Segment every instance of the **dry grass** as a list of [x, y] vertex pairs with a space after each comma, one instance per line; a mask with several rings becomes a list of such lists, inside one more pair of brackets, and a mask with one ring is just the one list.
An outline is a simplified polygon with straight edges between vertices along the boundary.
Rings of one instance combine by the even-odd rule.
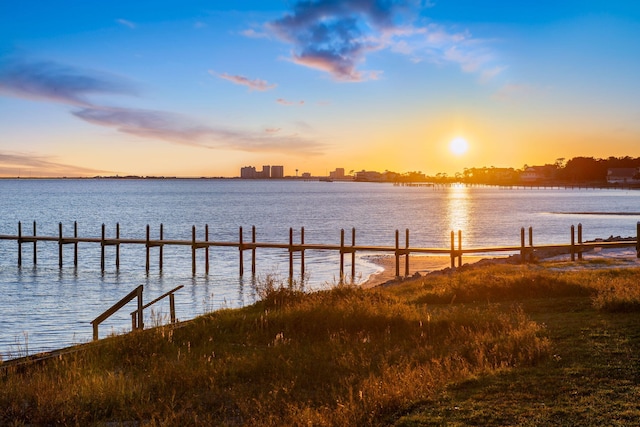
[[[638, 274], [612, 270], [606, 274], [549, 272], [539, 267], [491, 266], [480, 269], [416, 280], [386, 289], [364, 290], [351, 286], [336, 286], [328, 291], [307, 294], [294, 285], [284, 285], [267, 278], [258, 289], [263, 301], [245, 309], [219, 311], [184, 324], [179, 328], [162, 327], [105, 340], [58, 359], [20, 369], [6, 369], [0, 380], [0, 425], [104, 425], [108, 423], [138, 425], [321, 425], [334, 426], [389, 425], [440, 395], [447, 385], [482, 375], [497, 374], [523, 368], [537, 369], [553, 361], [553, 344], [541, 323], [534, 322], [522, 305], [528, 300], [587, 300], [606, 311], [610, 305], [598, 301], [626, 301], [629, 285]], [[638, 302], [637, 286], [628, 301]]]

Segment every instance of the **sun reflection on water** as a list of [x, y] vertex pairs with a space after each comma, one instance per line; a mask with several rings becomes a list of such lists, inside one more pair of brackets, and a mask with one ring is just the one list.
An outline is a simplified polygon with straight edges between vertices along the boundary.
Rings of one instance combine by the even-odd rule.
[[463, 233], [469, 230], [470, 220], [471, 195], [467, 186], [460, 184], [453, 184], [448, 191], [446, 201], [446, 207], [447, 223], [449, 230], [453, 231], [457, 234], [458, 230], [462, 230]]

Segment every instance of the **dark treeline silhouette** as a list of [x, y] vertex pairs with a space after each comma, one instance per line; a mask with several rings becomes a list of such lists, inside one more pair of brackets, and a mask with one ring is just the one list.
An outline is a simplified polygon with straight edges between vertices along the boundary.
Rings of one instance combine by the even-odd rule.
[[[503, 185], [519, 185], [523, 184], [542, 185], [582, 184], [599, 185], [607, 185], [607, 177], [610, 169], [629, 168], [640, 169], [640, 158], [626, 157], [610, 157], [605, 159], [590, 157], [575, 157], [565, 162], [564, 158], [557, 159], [555, 163], [536, 166], [530, 166], [526, 164], [521, 168], [476, 167], [466, 168], [461, 172], [456, 173], [452, 176], [445, 173], [439, 173], [434, 176], [427, 176], [419, 172], [411, 172], [403, 174], [398, 174], [387, 171], [383, 176], [383, 180], [398, 182], [415, 182], [422, 181], [426, 182], [445, 183], [460, 182], [474, 184]], [[640, 174], [636, 173], [635, 179], [640, 180]]]

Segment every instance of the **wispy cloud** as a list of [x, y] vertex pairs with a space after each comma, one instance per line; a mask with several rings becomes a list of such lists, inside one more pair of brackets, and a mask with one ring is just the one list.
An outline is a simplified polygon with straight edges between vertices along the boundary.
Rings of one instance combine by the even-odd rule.
[[37, 155], [27, 153], [3, 152], [0, 151], [0, 174], [3, 176], [14, 176], [18, 177], [35, 176], [47, 176], [51, 177], [74, 176], [88, 176], [107, 173], [111, 173], [111, 171], [102, 170], [80, 167], [56, 162], [54, 157]]
[[419, 62], [426, 60], [438, 63], [455, 63], [465, 72], [478, 73], [483, 80], [496, 75], [503, 69], [496, 61], [486, 42], [475, 38], [467, 31], [454, 30], [440, 24], [419, 22], [420, 11], [436, 6], [432, 3], [416, 0], [353, 0], [349, 1], [329, 0], [306, 0], [295, 3], [292, 11], [281, 18], [266, 24], [266, 28], [279, 38], [292, 46], [290, 61], [329, 73], [335, 80], [353, 82], [378, 79], [381, 75], [381, 70], [361, 70], [362, 65], [370, 52], [386, 50], [409, 56], [412, 61]]
[[281, 98], [279, 98], [275, 101], [278, 103], [285, 106], [295, 106], [304, 105], [305, 103], [305, 101], [304, 100], [296, 101], [291, 101]]
[[[88, 95], [97, 94], [131, 95], [137, 92], [133, 86], [126, 81], [104, 74], [92, 72], [51, 62], [0, 61], [0, 95], [31, 99], [69, 105], [75, 107], [71, 113], [76, 118], [95, 125], [113, 128], [120, 132], [146, 138], [197, 147], [215, 149], [219, 148], [253, 152], [264, 151], [272, 151], [312, 155], [321, 154], [326, 145], [314, 139], [283, 132], [270, 133], [261, 131], [244, 131], [204, 124], [180, 114], [162, 111], [103, 106], [90, 101]], [[276, 86], [260, 80], [240, 79], [235, 83], [247, 85], [256, 90], [267, 90]]]
[[50, 61], [31, 62], [23, 61], [8, 60], [0, 62], [0, 94], [6, 94], [15, 97], [48, 101], [83, 106], [92, 105], [87, 98], [90, 95], [106, 94], [131, 95], [137, 92], [130, 83], [121, 78], [105, 74], [66, 66]]
[[216, 149], [229, 149], [252, 152], [264, 151], [294, 153], [309, 155], [323, 154], [324, 144], [309, 138], [302, 137], [296, 134], [285, 135], [279, 130], [275, 132], [254, 133], [249, 131], [241, 131], [228, 128], [205, 125], [178, 114], [163, 111], [97, 107], [95, 108], [83, 108], [73, 112], [75, 116], [92, 124], [114, 128], [120, 132], [157, 140], [162, 140], [183, 145]]
[[124, 26], [125, 26], [131, 29], [135, 29], [136, 28], [136, 24], [131, 21], [124, 19], [117, 19], [116, 22], [121, 25]]
[[241, 75], [232, 75], [225, 73], [219, 74], [209, 69], [210, 74], [216, 77], [227, 80], [235, 84], [242, 85], [247, 87], [251, 90], [262, 91], [267, 91], [276, 88], [278, 84], [269, 84], [267, 81], [259, 79], [253, 79], [253, 80]]

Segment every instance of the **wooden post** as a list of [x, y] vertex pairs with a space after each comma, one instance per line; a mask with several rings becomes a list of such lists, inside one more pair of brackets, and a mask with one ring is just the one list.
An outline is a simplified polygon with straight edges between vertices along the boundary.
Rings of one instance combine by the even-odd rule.
[[252, 225], [252, 241], [253, 245], [252, 250], [252, 275], [256, 276], [255, 275], [256, 271], [256, 249], [255, 245], [256, 241], [256, 227]]
[[205, 272], [208, 276], [209, 272], [209, 247], [208, 243], [209, 239], [209, 228], [208, 224], [205, 224], [205, 242], [207, 243], [205, 247]]
[[176, 323], [175, 306], [175, 298], [173, 293], [172, 292], [169, 296], [170, 308], [170, 314], [171, 322], [172, 324]]
[[160, 238], [159, 257], [159, 271], [162, 272], [163, 268], [163, 249], [164, 245], [162, 241], [164, 237], [163, 229], [163, 225], [161, 222], [160, 227]]
[[461, 267], [462, 265], [462, 231], [458, 229], [458, 267]]
[[344, 229], [341, 229], [340, 244], [340, 283], [344, 282], [343, 281], [344, 275]]
[[[38, 239], [34, 239], [33, 245], [33, 264], [36, 265], [37, 263], [37, 240]], [[34, 221], [33, 224], [33, 234], [34, 238], [36, 237], [36, 221]]]
[[293, 230], [291, 227], [289, 230], [289, 280], [291, 281], [293, 278]]
[[137, 289], [138, 311], [137, 309], [138, 317], [138, 328], [142, 330], [143, 328], [144, 330], [143, 313], [143, 288], [144, 287], [140, 286]]
[[150, 227], [148, 223], [146, 226], [146, 258], [145, 265], [146, 273], [148, 274], [150, 270]]
[[354, 226], [352, 229], [352, 242], [351, 247], [352, 245], [351, 254], [351, 278], [352, 284], [355, 280], [355, 258], [356, 254], [355, 252], [356, 234], [356, 230]]
[[118, 222], [116, 225], [116, 241], [117, 239], [116, 248], [116, 270], [119, 270], [120, 262], [120, 245], [119, 241], [120, 237], [120, 226]]
[[638, 222], [637, 222], [636, 241], [636, 246], [637, 258], [640, 258], [640, 221]]
[[529, 261], [533, 262], [534, 258], [533, 239], [533, 229], [531, 225], [528, 230], [529, 240]]
[[59, 268], [63, 268], [63, 227], [62, 222], [59, 222], [59, 237], [58, 241], [59, 247]]
[[451, 269], [455, 269], [455, 234], [453, 230], [451, 232], [451, 249], [450, 253], [451, 261]]
[[244, 251], [243, 242], [243, 228], [239, 226], [239, 272], [240, 276], [243, 276], [244, 272], [244, 266], [243, 255]]
[[105, 267], [105, 224], [103, 223], [101, 227], [101, 272], [104, 273]]
[[395, 276], [396, 278], [400, 277], [399, 270], [399, 232], [397, 229], [395, 232]]
[[525, 231], [524, 227], [521, 227], [520, 234], [521, 245], [520, 254], [520, 263], [525, 263], [526, 261], [525, 237]]
[[409, 257], [410, 259], [409, 252], [409, 229], [406, 229], [405, 242], [405, 277], [409, 277], [409, 264], [410, 262]]
[[580, 222], [578, 225], [578, 246], [579, 244], [578, 253], [578, 260], [582, 260], [583, 259], [582, 248], [582, 225]]
[[192, 275], [195, 276], [196, 274], [196, 229], [195, 225], [193, 226], [192, 227], [192, 243], [191, 247], [192, 251]]
[[74, 239], [76, 239], [74, 242], [74, 267], [77, 267], [78, 263], [78, 240], [77, 242], [78, 234], [77, 221], [74, 221]]
[[570, 247], [571, 261], [575, 261], [575, 229], [574, 225], [571, 225], [571, 245]]
[[[301, 277], [304, 282], [305, 266], [305, 253], [304, 248], [301, 248], [300, 252], [301, 260]], [[304, 227], [301, 227], [301, 233], [300, 237], [301, 245], [304, 246]]]
[[20, 221], [18, 223], [18, 267], [22, 267], [22, 225]]

